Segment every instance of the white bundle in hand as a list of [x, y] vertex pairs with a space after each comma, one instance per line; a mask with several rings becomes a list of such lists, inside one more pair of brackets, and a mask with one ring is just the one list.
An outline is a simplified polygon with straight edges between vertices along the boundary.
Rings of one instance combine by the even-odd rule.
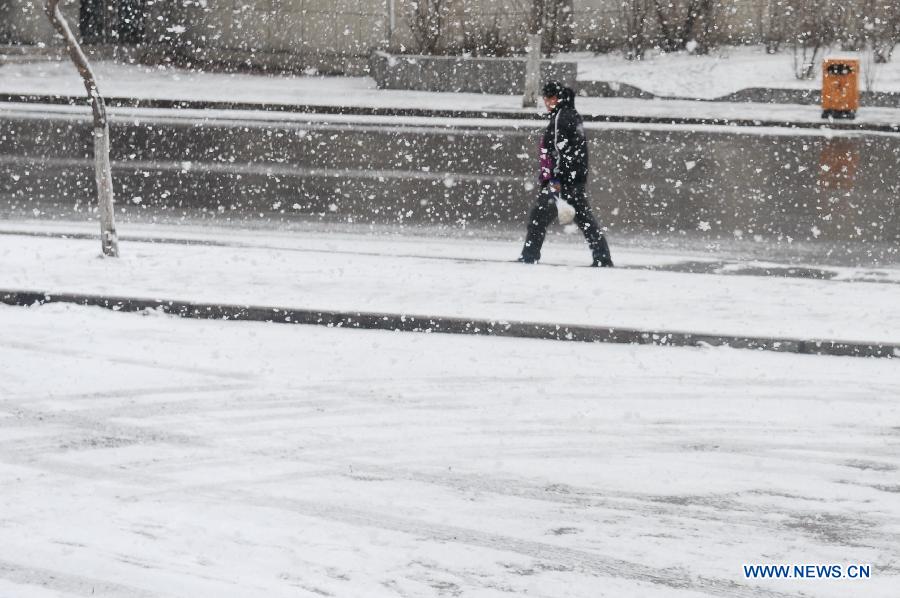
[[574, 207], [563, 199], [557, 196], [556, 200], [556, 204], [558, 215], [558, 220], [561, 225], [570, 225], [574, 220], [576, 211]]

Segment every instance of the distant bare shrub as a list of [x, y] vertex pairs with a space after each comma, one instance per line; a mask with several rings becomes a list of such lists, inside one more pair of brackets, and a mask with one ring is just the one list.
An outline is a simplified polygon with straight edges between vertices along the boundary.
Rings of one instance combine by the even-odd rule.
[[786, 39], [791, 44], [793, 56], [795, 77], [799, 79], [814, 79], [819, 53], [838, 39], [840, 32], [845, 30], [847, 11], [845, 6], [826, 0], [784, 0], [785, 9], [784, 20], [787, 30]]
[[466, 27], [462, 51], [476, 56], [497, 57], [511, 56], [515, 53], [514, 43], [500, 25], [501, 15], [495, 15], [490, 23], [483, 27]]
[[563, 52], [570, 50], [572, 45], [572, 38], [574, 10], [574, 0], [545, 0], [545, 18], [544, 22], [545, 30], [544, 44], [550, 53]]
[[444, 35], [450, 6], [449, 0], [415, 0], [410, 4], [409, 13], [409, 27], [418, 51], [423, 54], [436, 54]]
[[662, 49], [667, 52], [684, 50], [692, 43], [694, 53], [703, 54], [707, 53], [711, 45], [711, 33], [715, 27], [714, 21], [716, 10], [720, 3], [713, 0], [652, 0], [652, 8], [655, 14], [660, 38], [659, 42]]
[[876, 64], [872, 48], [868, 47], [864, 51], [862, 56], [861, 67], [862, 75], [865, 89], [868, 93], [874, 91], [875, 84], [877, 76]]
[[866, 42], [873, 52], [874, 63], [882, 64], [890, 62], [894, 49], [900, 41], [900, 2], [896, 0], [863, 0], [863, 35]]
[[574, 7], [573, 0], [527, 0], [525, 10], [528, 14], [527, 21], [527, 30], [531, 33], [540, 33], [542, 38], [541, 49], [544, 54], [568, 51], [572, 48]]
[[649, 32], [650, 28], [650, 0], [621, 0], [621, 21], [625, 36], [624, 48], [626, 58], [630, 60], [642, 60], [651, 43]]
[[787, 35], [787, 26], [785, 22], [786, 8], [784, 0], [767, 0], [763, 26], [762, 37], [766, 50], [767, 54], [774, 54], [779, 52], [783, 43], [785, 43]]

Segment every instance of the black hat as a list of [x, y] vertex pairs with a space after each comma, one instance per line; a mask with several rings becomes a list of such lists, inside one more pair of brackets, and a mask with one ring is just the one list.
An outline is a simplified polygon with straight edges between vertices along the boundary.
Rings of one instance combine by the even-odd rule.
[[563, 84], [555, 80], [548, 80], [544, 85], [542, 89], [542, 97], [560, 97], [565, 87]]

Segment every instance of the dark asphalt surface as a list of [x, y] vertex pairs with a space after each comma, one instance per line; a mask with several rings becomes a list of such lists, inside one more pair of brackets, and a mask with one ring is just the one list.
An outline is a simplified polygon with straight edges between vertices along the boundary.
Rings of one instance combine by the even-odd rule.
[[[114, 120], [112, 124], [114, 172], [120, 221], [208, 222], [258, 228], [274, 227], [301, 230], [357, 229], [430, 235], [466, 235], [518, 238], [535, 192], [531, 182], [539, 123], [523, 121], [521, 129], [486, 127], [404, 126], [400, 116], [396, 124], [322, 123]], [[898, 211], [900, 135], [869, 133], [783, 133], [773, 130], [614, 126], [590, 126], [592, 176], [589, 188], [595, 210], [614, 243], [690, 250], [757, 259], [837, 265], [881, 266], [900, 263], [900, 215]], [[92, 208], [94, 190], [89, 126], [84, 119], [52, 116], [0, 120], [0, 219], [84, 219]]]

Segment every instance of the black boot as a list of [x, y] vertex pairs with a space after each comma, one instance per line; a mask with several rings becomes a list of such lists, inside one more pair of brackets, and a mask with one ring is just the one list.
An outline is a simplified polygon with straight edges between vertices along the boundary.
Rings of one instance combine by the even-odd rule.
[[594, 267], [614, 267], [613, 263], [608, 245], [605, 236], [601, 235], [596, 248], [593, 253], [593, 260], [591, 266]]

